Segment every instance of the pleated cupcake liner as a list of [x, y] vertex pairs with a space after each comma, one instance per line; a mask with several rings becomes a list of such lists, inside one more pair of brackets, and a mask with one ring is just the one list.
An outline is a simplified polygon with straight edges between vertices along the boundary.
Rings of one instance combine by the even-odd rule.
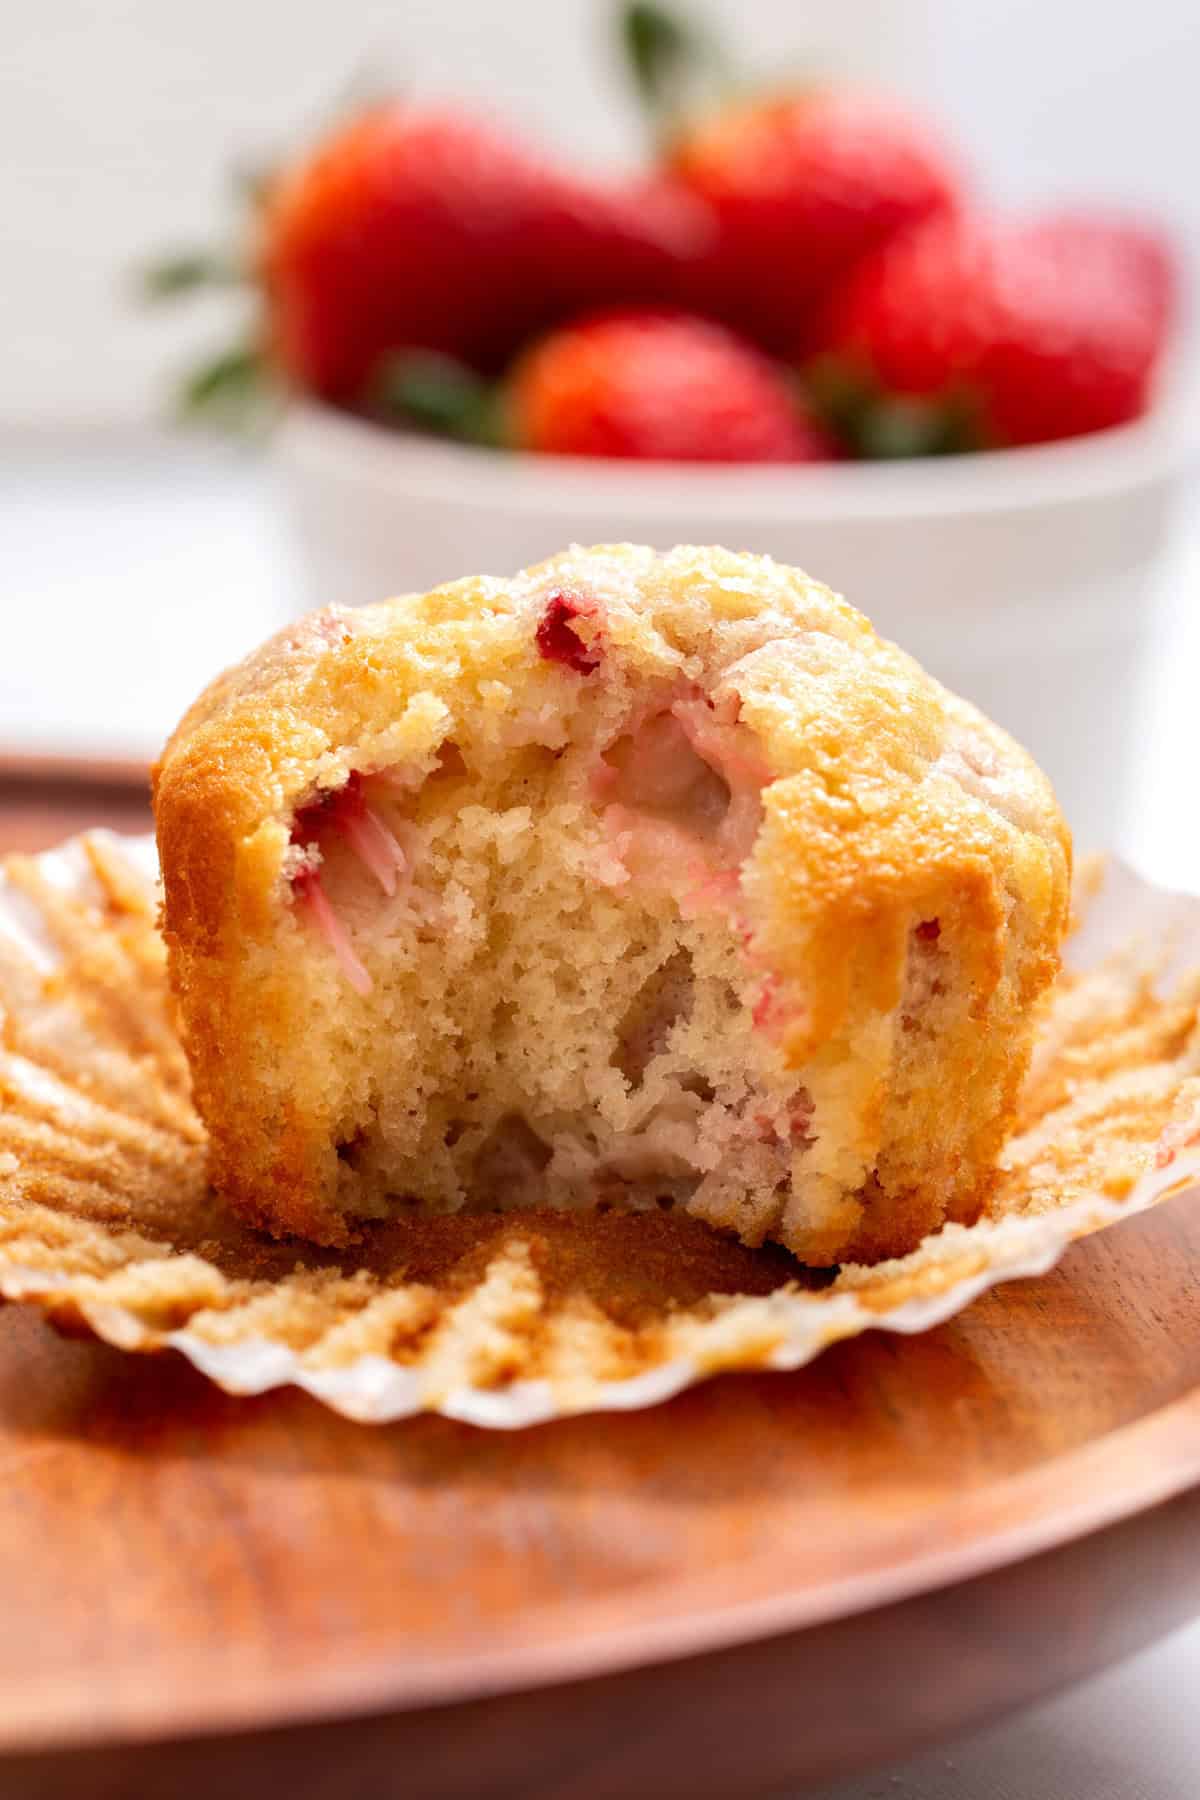
[[1200, 1181], [1200, 900], [1155, 888], [1114, 862], [1095, 891], [1080, 894], [1082, 922], [1069, 947], [1068, 968], [1040, 1015], [1036, 1052], [987, 1216], [973, 1227], [947, 1226], [905, 1258], [871, 1267], [806, 1272], [780, 1249], [749, 1250], [683, 1214], [403, 1214], [339, 1254], [261, 1236], [230, 1215], [207, 1185], [205, 1132], [192, 1106], [157, 927], [157, 872], [153, 842], [93, 832], [40, 856], [11, 858], [0, 875], [0, 1297], [37, 1306], [54, 1322], [132, 1352], [174, 1349], [229, 1393], [254, 1394], [292, 1383], [347, 1417], [374, 1424], [429, 1410], [485, 1427], [514, 1428], [581, 1411], [648, 1407], [719, 1371], [799, 1368], [835, 1342], [871, 1330], [916, 1334], [947, 1320], [998, 1283], [1044, 1274], [1076, 1239], [1125, 1220]]

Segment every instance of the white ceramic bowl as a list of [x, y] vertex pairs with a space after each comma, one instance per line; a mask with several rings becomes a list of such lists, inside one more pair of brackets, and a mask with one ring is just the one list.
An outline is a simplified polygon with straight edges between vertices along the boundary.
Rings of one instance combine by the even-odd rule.
[[508, 573], [574, 542], [721, 543], [799, 565], [840, 591], [951, 687], [971, 698], [1030, 748], [1052, 776], [1080, 844], [1120, 839], [1140, 667], [1153, 630], [1156, 580], [1168, 534], [1172, 493], [1186, 458], [1189, 418], [1179, 384], [1174, 401], [1135, 426], [1035, 449], [901, 463], [739, 467], [610, 462], [475, 450], [392, 432], [323, 408], [299, 404], [287, 417], [277, 443], [280, 468], [313, 603], [359, 603], [473, 572]]

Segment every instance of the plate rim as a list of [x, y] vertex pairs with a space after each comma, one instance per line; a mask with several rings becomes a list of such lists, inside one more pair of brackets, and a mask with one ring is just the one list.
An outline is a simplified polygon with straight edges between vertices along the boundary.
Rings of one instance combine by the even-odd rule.
[[[430, 1656], [415, 1678], [411, 1666], [396, 1674], [394, 1638], [386, 1637], [311, 1667], [289, 1671], [285, 1684], [269, 1688], [255, 1679], [241, 1680], [232, 1646], [197, 1660], [204, 1677], [166, 1706], [155, 1688], [128, 1695], [100, 1721], [53, 1704], [54, 1681], [42, 1675], [26, 1690], [9, 1688], [0, 1725], [0, 1758], [33, 1751], [142, 1744], [415, 1712], [554, 1688], [717, 1654], [861, 1617], [918, 1597], [953, 1590], [979, 1577], [999, 1573], [1153, 1511], [1200, 1486], [1200, 1389], [1199, 1385], [1128, 1424], [929, 1511], [919, 1511], [876, 1540], [875, 1547], [895, 1543], [900, 1560], [800, 1588], [786, 1586], [796, 1554], [766, 1552], [715, 1572], [586, 1602], [575, 1610], [572, 1638], [540, 1643], [538, 1627], [554, 1613], [552, 1605], [532, 1609], [523, 1620], [520, 1643]], [[1022, 1515], [1016, 1524], [976, 1532], [967, 1544], [916, 1548], [950, 1518], [962, 1524], [1009, 1509]], [[735, 1590], [769, 1569], [774, 1592], [738, 1599]], [[664, 1618], [640, 1616], [669, 1595], [673, 1604]], [[1116, 1468], [1126, 1477], [1111, 1487], [1102, 1477]], [[224, 1684], [209, 1677], [219, 1663], [227, 1672]]]

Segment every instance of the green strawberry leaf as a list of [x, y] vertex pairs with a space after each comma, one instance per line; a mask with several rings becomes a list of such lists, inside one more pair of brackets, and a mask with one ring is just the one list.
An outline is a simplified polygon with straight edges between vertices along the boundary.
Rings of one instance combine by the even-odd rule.
[[481, 445], [496, 445], [502, 438], [496, 390], [470, 367], [452, 357], [435, 352], [411, 350], [393, 353], [382, 360], [370, 384], [369, 409], [378, 417], [438, 436]]
[[263, 351], [257, 344], [244, 344], [218, 354], [185, 377], [177, 396], [177, 412], [187, 422], [202, 422], [230, 432], [250, 434], [268, 424], [280, 404], [280, 395], [273, 372]]
[[958, 442], [957, 422], [950, 407], [939, 400], [927, 400], [893, 395], [879, 398], [862, 412], [857, 433], [857, 447], [859, 455], [872, 460], [894, 460], [950, 454], [968, 446]]
[[662, 144], [674, 136], [684, 121], [704, 103], [730, 86], [729, 58], [713, 36], [685, 16], [651, 0], [626, 0], [618, 15], [619, 36], [631, 82], [654, 133]]
[[692, 31], [677, 16], [645, 0], [632, 0], [623, 11], [621, 27], [626, 53], [636, 87], [646, 105], [653, 108], [676, 87], [692, 55]]
[[241, 285], [248, 279], [247, 271], [239, 259], [217, 252], [199, 250], [174, 253], [156, 260], [143, 267], [138, 277], [143, 298], [154, 302], [173, 299], [211, 288]]
[[966, 391], [919, 398], [885, 391], [867, 370], [836, 354], [816, 356], [802, 371], [803, 388], [822, 423], [860, 460], [894, 460], [963, 453], [986, 447], [978, 407]]

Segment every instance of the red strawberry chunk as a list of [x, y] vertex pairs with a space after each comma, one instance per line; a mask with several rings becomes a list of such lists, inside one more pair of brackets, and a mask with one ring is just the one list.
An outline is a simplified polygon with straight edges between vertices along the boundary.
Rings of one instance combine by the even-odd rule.
[[753, 847], [762, 819], [762, 790], [772, 777], [751, 730], [740, 721], [737, 695], [723, 695], [719, 703], [689, 687], [672, 701], [667, 694], [630, 723], [603, 754], [591, 780], [592, 797], [601, 805], [608, 839], [625, 873], [671, 888], [685, 917], [714, 905], [723, 908], [736, 904], [742, 868]]
[[342, 788], [328, 792], [297, 810], [291, 836], [292, 843], [302, 845], [318, 840], [323, 833], [337, 833], [376, 878], [387, 896], [395, 893], [397, 878], [407, 865], [404, 853], [392, 832], [366, 800], [362, 773], [353, 771]]
[[323, 791], [314, 799], [296, 809], [291, 836], [291, 843], [301, 845], [314, 841], [322, 829], [332, 826], [337, 829], [341, 820], [364, 807], [361, 773], [353, 771], [341, 789]]
[[344, 926], [324, 891], [318, 869], [303, 869], [294, 877], [292, 885], [297, 905], [305, 908], [319, 933], [324, 937], [351, 986], [362, 996], [372, 989], [371, 977], [354, 950]]
[[535, 639], [539, 653], [545, 660], [561, 664], [586, 677], [599, 667], [601, 658], [597, 643], [587, 644], [573, 627], [573, 621], [580, 618], [594, 618], [598, 610], [596, 601], [568, 592], [559, 592], [550, 596], [536, 630]]
[[[337, 837], [363, 863], [389, 898], [397, 892], [398, 879], [407, 868], [407, 856], [389, 827], [367, 801], [363, 773], [354, 770], [340, 789], [327, 791], [296, 809], [289, 841], [301, 849]], [[312, 861], [301, 866], [291, 878], [294, 903], [306, 912], [316, 929], [326, 940], [351, 985], [361, 994], [370, 990], [371, 982], [323, 885], [320, 866]]]

